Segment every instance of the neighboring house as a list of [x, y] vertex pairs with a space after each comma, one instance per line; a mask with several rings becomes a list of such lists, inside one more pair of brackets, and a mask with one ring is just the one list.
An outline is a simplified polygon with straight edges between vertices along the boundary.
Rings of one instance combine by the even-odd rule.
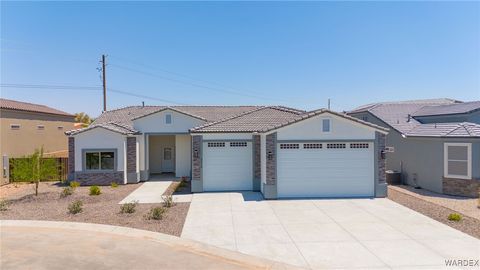
[[177, 177], [186, 176], [192, 178], [192, 192], [242, 190], [261, 191], [266, 198], [297, 197], [362, 197], [385, 196], [386, 191], [384, 161], [381, 154], [388, 129], [342, 114], [322, 109], [310, 112], [277, 106], [135, 106], [104, 112], [90, 127], [66, 132], [69, 136], [69, 163], [70, 179], [74, 179], [84, 184], [136, 183], [154, 178], [160, 173], [171, 173]]
[[45, 153], [52, 156], [62, 156], [66, 157], [68, 148], [67, 139], [64, 132], [74, 127], [74, 115], [42, 105], [23, 102], [5, 99], [0, 99], [0, 123], [1, 133], [0, 152], [2, 155], [2, 169], [0, 183], [4, 184], [9, 182], [9, 158], [21, 157], [22, 156], [32, 154], [34, 150], [43, 146]]
[[438, 99], [434, 100], [425, 100], [377, 103], [362, 106], [347, 113], [352, 116], [390, 129], [387, 139], [387, 169], [401, 171], [404, 183], [440, 193], [473, 197], [478, 197], [480, 185], [480, 101], [464, 102], [448, 99]]

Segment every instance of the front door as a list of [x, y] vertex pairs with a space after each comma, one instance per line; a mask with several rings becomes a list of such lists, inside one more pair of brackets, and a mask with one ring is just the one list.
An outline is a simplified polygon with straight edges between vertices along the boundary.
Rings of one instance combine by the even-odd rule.
[[174, 149], [171, 147], [163, 147], [162, 150], [162, 172], [174, 172]]

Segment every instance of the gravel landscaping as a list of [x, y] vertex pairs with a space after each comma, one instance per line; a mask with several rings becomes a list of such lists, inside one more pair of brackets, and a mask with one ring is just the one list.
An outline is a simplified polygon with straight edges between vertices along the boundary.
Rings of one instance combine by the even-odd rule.
[[463, 215], [462, 219], [459, 221], [452, 221], [448, 220], [448, 216], [456, 211], [436, 203], [423, 199], [418, 196], [414, 196], [406, 192], [403, 192], [394, 187], [389, 187], [388, 192], [388, 197], [389, 199], [405, 206], [431, 218], [479, 239], [480, 239], [480, 220], [472, 217]]
[[[152, 207], [159, 207], [163, 204], [138, 204], [135, 208], [136, 212], [129, 214], [121, 214], [119, 202], [130, 193], [142, 184], [135, 184], [121, 185], [115, 188], [108, 186], [101, 186], [101, 195], [95, 196], [89, 196], [89, 187], [77, 187], [72, 195], [64, 197], [60, 197], [65, 186], [57, 182], [41, 183], [38, 197], [33, 194], [33, 184], [18, 184], [16, 189], [12, 183], [1, 187], [0, 188], [1, 199], [8, 201], [7, 211], [0, 211], [0, 219], [41, 220], [65, 221], [95, 223], [131, 227], [164, 233], [177, 236], [181, 234], [190, 203], [177, 203], [172, 207], [167, 209], [162, 220], [148, 220], [144, 217]], [[69, 213], [67, 208], [73, 202], [79, 200], [83, 201], [82, 212], [74, 215]]]

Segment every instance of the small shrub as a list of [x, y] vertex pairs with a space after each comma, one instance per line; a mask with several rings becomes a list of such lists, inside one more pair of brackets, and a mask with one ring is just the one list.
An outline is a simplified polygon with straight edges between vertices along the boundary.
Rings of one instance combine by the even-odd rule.
[[2, 200], [4, 199], [0, 200], [0, 211], [6, 211], [8, 208], [8, 204], [9, 204], [7, 200]]
[[70, 204], [69, 203], [68, 209], [69, 213], [74, 214], [75, 214], [79, 213], [83, 211], [82, 206], [83, 206], [83, 202], [79, 200], [75, 201]]
[[166, 196], [162, 196], [163, 204], [164, 207], [169, 208], [175, 205], [175, 203], [173, 199], [173, 196], [171, 195], [164, 195]]
[[114, 182], [112, 182], [111, 185], [112, 188], [117, 188], [119, 186], [118, 183]]
[[133, 201], [133, 202], [122, 204], [120, 208], [120, 213], [133, 213], [137, 210], [135, 209], [138, 204], [138, 201]]
[[459, 214], [457, 213], [451, 213], [450, 215], [449, 213], [448, 220], [457, 222], [461, 220], [462, 218], [463, 217]]
[[60, 197], [64, 198], [65, 197], [72, 195], [74, 191], [74, 188], [69, 187], [65, 187], [62, 191], [60, 195]]
[[91, 186], [89, 190], [89, 195], [92, 195], [90, 196], [95, 195], [93, 196], [99, 195], [101, 194], [101, 190], [100, 187], [99, 187], [95, 185], [93, 186]]
[[165, 212], [166, 212], [166, 208], [162, 207], [152, 207], [149, 212], [146, 214], [145, 218], [149, 220], [153, 219], [154, 220], [160, 220], [162, 219]]
[[74, 189], [80, 186], [80, 183], [77, 181], [71, 181], [69, 184], [70, 187]]

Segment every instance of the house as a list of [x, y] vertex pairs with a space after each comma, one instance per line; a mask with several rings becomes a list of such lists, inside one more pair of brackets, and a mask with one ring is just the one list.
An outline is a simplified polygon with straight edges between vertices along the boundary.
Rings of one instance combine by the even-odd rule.
[[362, 106], [347, 113], [352, 116], [391, 129], [386, 139], [387, 143], [386, 164], [387, 170], [395, 170], [401, 172], [404, 183], [439, 193], [474, 197], [478, 197], [480, 185], [480, 101], [464, 102], [448, 99], [436, 99], [434, 100], [424, 100], [376, 103]]
[[346, 115], [323, 109], [310, 112], [279, 106], [133, 106], [105, 112], [86, 128], [69, 131], [69, 178], [78, 180], [82, 185], [119, 183], [124, 184], [155, 179], [158, 174], [170, 173], [177, 177], [186, 176], [192, 179], [192, 192], [244, 190], [260, 191], [269, 199], [288, 197], [362, 197], [385, 196], [386, 188], [382, 150], [388, 129]]
[[74, 128], [74, 115], [52, 108], [42, 105], [23, 102], [0, 98], [0, 125], [1, 129], [0, 152], [2, 155], [2, 169], [0, 183], [4, 184], [9, 182], [9, 158], [21, 157], [22, 156], [32, 154], [36, 148], [43, 147], [47, 155], [54, 156], [67, 156], [68, 145], [67, 138], [63, 132]]

